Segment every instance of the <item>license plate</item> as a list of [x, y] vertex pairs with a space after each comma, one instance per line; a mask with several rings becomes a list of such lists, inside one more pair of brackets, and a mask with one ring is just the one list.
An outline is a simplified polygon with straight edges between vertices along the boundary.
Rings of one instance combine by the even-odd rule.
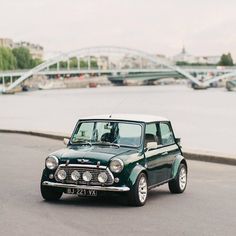
[[67, 193], [70, 194], [77, 194], [79, 196], [97, 196], [97, 192], [96, 190], [82, 189], [67, 189]]

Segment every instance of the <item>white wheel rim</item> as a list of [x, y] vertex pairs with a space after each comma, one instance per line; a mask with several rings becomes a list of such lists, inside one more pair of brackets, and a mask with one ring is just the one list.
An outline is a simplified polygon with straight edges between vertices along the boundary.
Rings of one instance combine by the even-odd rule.
[[187, 180], [187, 175], [186, 170], [183, 166], [180, 171], [179, 178], [179, 185], [181, 190], [184, 190], [186, 186]]
[[145, 177], [143, 175], [140, 179], [138, 187], [138, 193], [140, 202], [143, 203], [145, 202], [147, 195], [147, 182]]

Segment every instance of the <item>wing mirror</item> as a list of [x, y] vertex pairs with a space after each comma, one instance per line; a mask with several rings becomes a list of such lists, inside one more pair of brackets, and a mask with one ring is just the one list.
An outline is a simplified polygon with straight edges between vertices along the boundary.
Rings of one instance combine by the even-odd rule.
[[67, 146], [68, 145], [70, 140], [68, 138], [64, 138], [63, 141], [63, 143]]
[[148, 142], [147, 144], [146, 151], [148, 151], [153, 150], [158, 148], [158, 146], [156, 142]]
[[177, 145], [181, 147], [181, 138], [176, 138], [175, 140], [177, 144]]

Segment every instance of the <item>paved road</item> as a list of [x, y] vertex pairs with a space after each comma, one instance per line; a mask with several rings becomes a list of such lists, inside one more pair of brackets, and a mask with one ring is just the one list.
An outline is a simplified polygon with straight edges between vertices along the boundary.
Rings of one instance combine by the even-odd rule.
[[167, 186], [163, 186], [150, 192], [148, 202], [143, 208], [127, 207], [123, 202], [116, 199], [82, 199], [72, 196], [64, 196], [60, 202], [54, 203], [49, 203], [42, 200], [39, 190], [39, 183], [42, 169], [44, 165], [44, 159], [48, 153], [63, 146], [61, 142], [44, 138], [22, 135], [0, 134], [0, 205], [0, 235], [77, 235], [81, 236], [86, 235], [189, 235], [236, 235], [236, 167], [202, 162], [189, 161], [189, 184], [185, 193], [181, 195], [174, 195], [169, 193]]

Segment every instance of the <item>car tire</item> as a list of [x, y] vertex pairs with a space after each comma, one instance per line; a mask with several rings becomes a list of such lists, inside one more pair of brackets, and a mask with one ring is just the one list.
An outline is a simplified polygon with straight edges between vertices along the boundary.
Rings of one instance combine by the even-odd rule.
[[128, 198], [129, 202], [129, 205], [136, 206], [142, 206], [146, 203], [148, 192], [148, 187], [147, 178], [145, 173], [140, 173], [134, 185], [131, 189], [128, 194], [129, 194]]
[[41, 180], [40, 188], [42, 197], [47, 201], [56, 201], [60, 199], [63, 193], [63, 191], [59, 189], [52, 187], [50, 187], [42, 185], [43, 180], [42, 182]]
[[177, 175], [176, 175], [175, 179], [172, 180], [168, 182], [170, 192], [173, 193], [183, 193], [185, 191], [187, 184], [187, 169], [185, 164], [180, 164]]

